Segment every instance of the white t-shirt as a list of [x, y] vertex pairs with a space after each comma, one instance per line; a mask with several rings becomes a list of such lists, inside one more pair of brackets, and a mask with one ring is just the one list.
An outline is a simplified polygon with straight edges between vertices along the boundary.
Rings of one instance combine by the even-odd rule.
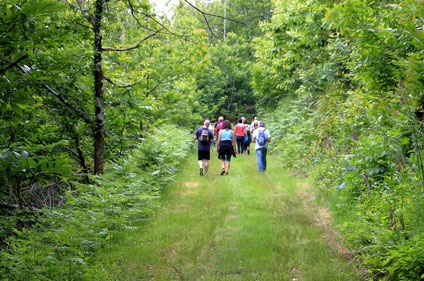
[[258, 143], [258, 140], [259, 132], [265, 131], [264, 132], [266, 139], [270, 138], [271, 137], [270, 132], [269, 130], [262, 127], [260, 127], [254, 131], [252, 137], [253, 139], [254, 137], [256, 141], [255, 146], [255, 150], [259, 149], [260, 148], [268, 148], [268, 142], [267, 140], [264, 146], [260, 146]]
[[[259, 121], [254, 121], [252, 122], [250, 127], [251, 131], [253, 131], [257, 129], [259, 125]], [[255, 122], [257, 125], [255, 129]]]

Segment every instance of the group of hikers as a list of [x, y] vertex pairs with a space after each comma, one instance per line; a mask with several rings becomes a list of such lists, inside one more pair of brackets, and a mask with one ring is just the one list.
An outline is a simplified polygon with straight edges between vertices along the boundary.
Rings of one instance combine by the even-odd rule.
[[231, 157], [236, 157], [236, 155], [245, 153], [250, 155], [250, 144], [255, 142], [255, 149], [257, 156], [258, 169], [260, 173], [266, 171], [266, 159], [268, 147], [268, 143], [271, 139], [270, 131], [265, 128], [265, 122], [259, 121], [256, 116], [250, 125], [246, 117], [242, 117], [237, 120], [237, 124], [233, 127], [230, 121], [221, 116], [213, 127], [209, 119], [205, 120], [202, 127], [198, 129], [194, 135], [194, 139], [198, 141], [198, 161], [200, 172], [200, 176], [207, 175], [209, 167], [210, 152], [216, 143], [216, 150], [221, 161], [221, 170], [220, 175], [229, 174]]

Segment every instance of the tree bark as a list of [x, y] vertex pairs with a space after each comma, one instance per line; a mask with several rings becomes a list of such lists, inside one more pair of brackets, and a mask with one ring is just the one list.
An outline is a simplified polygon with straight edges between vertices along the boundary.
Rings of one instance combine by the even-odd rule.
[[102, 43], [101, 24], [104, 4], [104, 0], [96, 0], [95, 5], [95, 12], [93, 28], [94, 34], [94, 78], [95, 100], [95, 111], [96, 119], [94, 129], [94, 174], [102, 174], [104, 165], [104, 134], [105, 130], [104, 125], [104, 97], [103, 82], [102, 59]]
[[88, 175], [89, 171], [83, 152], [80, 146], [80, 142], [78, 134], [75, 132], [74, 131], [74, 136], [75, 146], [77, 150], [77, 153], [79, 161], [84, 173], [84, 183], [89, 184], [90, 182]]
[[227, 0], [224, 0], [224, 20], [223, 25], [224, 23], [223, 34], [223, 39], [225, 42], [226, 38], [226, 22], [227, 18], [226, 20], [227, 4]]
[[235, 78], [233, 78], [233, 84], [231, 90], [230, 89], [230, 94], [228, 99], [227, 108], [227, 112], [230, 112], [232, 103], [233, 95], [235, 87]]

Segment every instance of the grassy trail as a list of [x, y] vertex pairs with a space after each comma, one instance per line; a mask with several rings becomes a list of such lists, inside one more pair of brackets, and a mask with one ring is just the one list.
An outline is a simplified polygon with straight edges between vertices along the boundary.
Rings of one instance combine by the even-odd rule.
[[162, 205], [151, 219], [140, 230], [128, 234], [123, 243], [106, 255], [102, 264], [110, 280], [298, 280], [360, 280], [356, 268], [346, 257], [325, 222], [326, 215], [313, 205], [313, 198], [307, 184], [301, 179], [295, 179], [287, 175], [272, 157], [269, 157], [268, 171], [264, 174], [258, 174], [255, 155], [242, 155], [232, 160], [230, 175], [219, 176], [220, 164], [216, 157], [216, 153], [212, 153], [210, 173], [204, 177], [199, 177], [195, 154], [186, 160], [176, 182], [167, 187]]

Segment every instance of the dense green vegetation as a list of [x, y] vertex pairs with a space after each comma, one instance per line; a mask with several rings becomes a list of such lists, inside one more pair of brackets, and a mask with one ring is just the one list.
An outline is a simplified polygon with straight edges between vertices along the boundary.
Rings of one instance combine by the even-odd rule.
[[205, 118], [215, 119], [221, 114], [233, 121], [238, 117], [262, 113], [276, 141], [272, 144], [282, 164], [300, 175], [314, 175], [318, 192], [335, 213], [335, 225], [342, 233], [349, 248], [370, 270], [372, 279], [398, 280], [419, 280], [424, 278], [424, 161], [423, 157], [424, 137], [424, 2], [417, 0], [396, 1], [262, 0], [180, 1], [170, 19], [156, 15], [149, 0], [110, 1], [106, 0], [2, 0], [0, 4], [0, 207], [1, 278], [12, 280], [29, 278], [51, 280], [60, 276], [72, 280], [83, 280], [87, 265], [107, 246], [112, 247], [115, 233], [135, 226], [149, 215], [163, 186], [170, 180], [192, 144], [190, 133]]
[[0, 273], [3, 280], [37, 280], [86, 280], [86, 274], [87, 267], [98, 251], [110, 248], [116, 240], [121, 231], [127, 231], [140, 225], [152, 212], [157, 203], [156, 199], [164, 185], [173, 179], [180, 162], [187, 154], [191, 147], [191, 143], [186, 140], [191, 135], [187, 131], [168, 126], [160, 130], [156, 130], [124, 159], [106, 166], [106, 175], [99, 177], [91, 177], [92, 184], [88, 185], [75, 182], [66, 192], [66, 202], [63, 207], [54, 209], [45, 208], [38, 214], [40, 218], [33, 228], [13, 229], [14, 235], [7, 240], [6, 251], [2, 251]]
[[254, 66], [253, 87], [264, 105], [280, 102], [275, 111], [268, 115], [275, 136], [279, 137], [277, 149], [285, 166], [292, 167], [303, 173], [308, 173], [313, 166], [318, 172], [317, 183], [323, 193], [329, 198], [341, 230], [349, 246], [371, 270], [373, 279], [384, 278], [388, 280], [420, 280], [424, 273], [424, 202], [423, 198], [424, 174], [423, 151], [424, 51], [424, 3], [420, 1], [365, 1], [351, 0], [338, 3], [330, 1], [282, 1], [277, 4], [271, 22], [263, 25], [266, 34], [257, 40], [257, 61]]

